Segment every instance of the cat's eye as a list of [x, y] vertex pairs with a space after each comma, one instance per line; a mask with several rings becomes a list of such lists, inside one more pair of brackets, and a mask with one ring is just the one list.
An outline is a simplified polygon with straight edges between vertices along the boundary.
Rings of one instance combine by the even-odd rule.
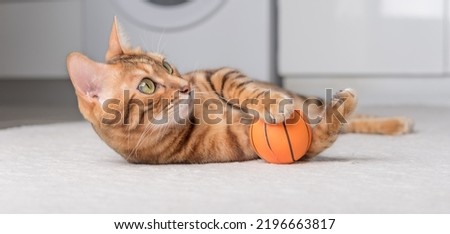
[[162, 64], [164, 68], [167, 72], [169, 74], [173, 74], [173, 69], [172, 67], [167, 61], [163, 60]]
[[143, 78], [145, 79], [142, 79], [138, 86], [138, 90], [142, 93], [146, 94], [150, 94], [154, 93], [156, 88], [155, 84], [152, 80], [148, 78]]

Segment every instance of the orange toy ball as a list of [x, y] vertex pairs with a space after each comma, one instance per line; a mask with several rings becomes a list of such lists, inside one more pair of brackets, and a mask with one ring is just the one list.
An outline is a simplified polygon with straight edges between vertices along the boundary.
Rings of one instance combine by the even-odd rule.
[[267, 124], [261, 119], [250, 126], [250, 132], [249, 137], [254, 150], [257, 154], [267, 162], [279, 164], [287, 164], [295, 162], [305, 155], [311, 144], [312, 136], [311, 127], [303, 117], [302, 113], [297, 110], [293, 113], [293, 117], [282, 123], [278, 124]]

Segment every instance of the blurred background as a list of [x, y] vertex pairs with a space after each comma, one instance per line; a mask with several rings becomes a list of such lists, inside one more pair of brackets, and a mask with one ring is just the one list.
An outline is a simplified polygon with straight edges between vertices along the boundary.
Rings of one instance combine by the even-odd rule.
[[447, 108], [450, 104], [450, 51], [449, 22], [450, 6], [448, 0], [234, 0], [100, 0], [93, 1], [75, 0], [0, 0], [0, 128], [29, 124], [76, 120], [83, 119], [78, 112], [74, 91], [66, 74], [65, 59], [70, 51], [81, 51], [96, 61], [103, 61], [113, 17], [117, 16], [132, 44], [147, 50], [161, 52], [183, 72], [196, 69], [226, 66], [232, 66], [240, 69], [255, 79], [270, 81], [304, 94], [325, 96], [325, 88], [342, 89], [350, 86], [359, 92], [361, 106], [417, 106], [419, 111], [421, 106], [442, 106]]

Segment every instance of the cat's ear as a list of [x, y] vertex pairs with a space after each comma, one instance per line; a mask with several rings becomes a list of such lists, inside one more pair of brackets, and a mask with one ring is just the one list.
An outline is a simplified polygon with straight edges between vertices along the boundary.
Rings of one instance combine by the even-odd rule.
[[85, 56], [76, 52], [72, 52], [67, 58], [67, 69], [71, 80], [79, 97], [86, 101], [91, 102], [98, 100], [99, 95], [101, 91], [103, 81], [109, 73], [108, 65], [100, 63], [95, 62], [91, 60]]
[[111, 30], [109, 42], [109, 46], [105, 57], [106, 61], [108, 61], [114, 57], [118, 56], [119, 55], [125, 54], [126, 50], [127, 50], [128, 46], [125, 42], [125, 38], [120, 29], [120, 28], [116, 15], [113, 20], [112, 30]]

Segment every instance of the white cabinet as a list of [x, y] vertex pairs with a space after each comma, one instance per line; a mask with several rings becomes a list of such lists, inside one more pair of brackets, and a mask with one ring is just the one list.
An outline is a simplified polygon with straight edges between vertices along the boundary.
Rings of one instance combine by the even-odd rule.
[[81, 50], [81, 2], [76, 0], [59, 1], [8, 1], [0, 2], [0, 78], [60, 78], [67, 77], [65, 62], [65, 58], [70, 51]]
[[370, 75], [416, 75], [425, 74], [442, 75], [449, 59], [445, 59], [447, 43], [444, 38], [445, 16], [445, 0], [279, 0], [279, 70], [282, 76], [308, 75], [312, 74], [337, 75], [361, 74]]

